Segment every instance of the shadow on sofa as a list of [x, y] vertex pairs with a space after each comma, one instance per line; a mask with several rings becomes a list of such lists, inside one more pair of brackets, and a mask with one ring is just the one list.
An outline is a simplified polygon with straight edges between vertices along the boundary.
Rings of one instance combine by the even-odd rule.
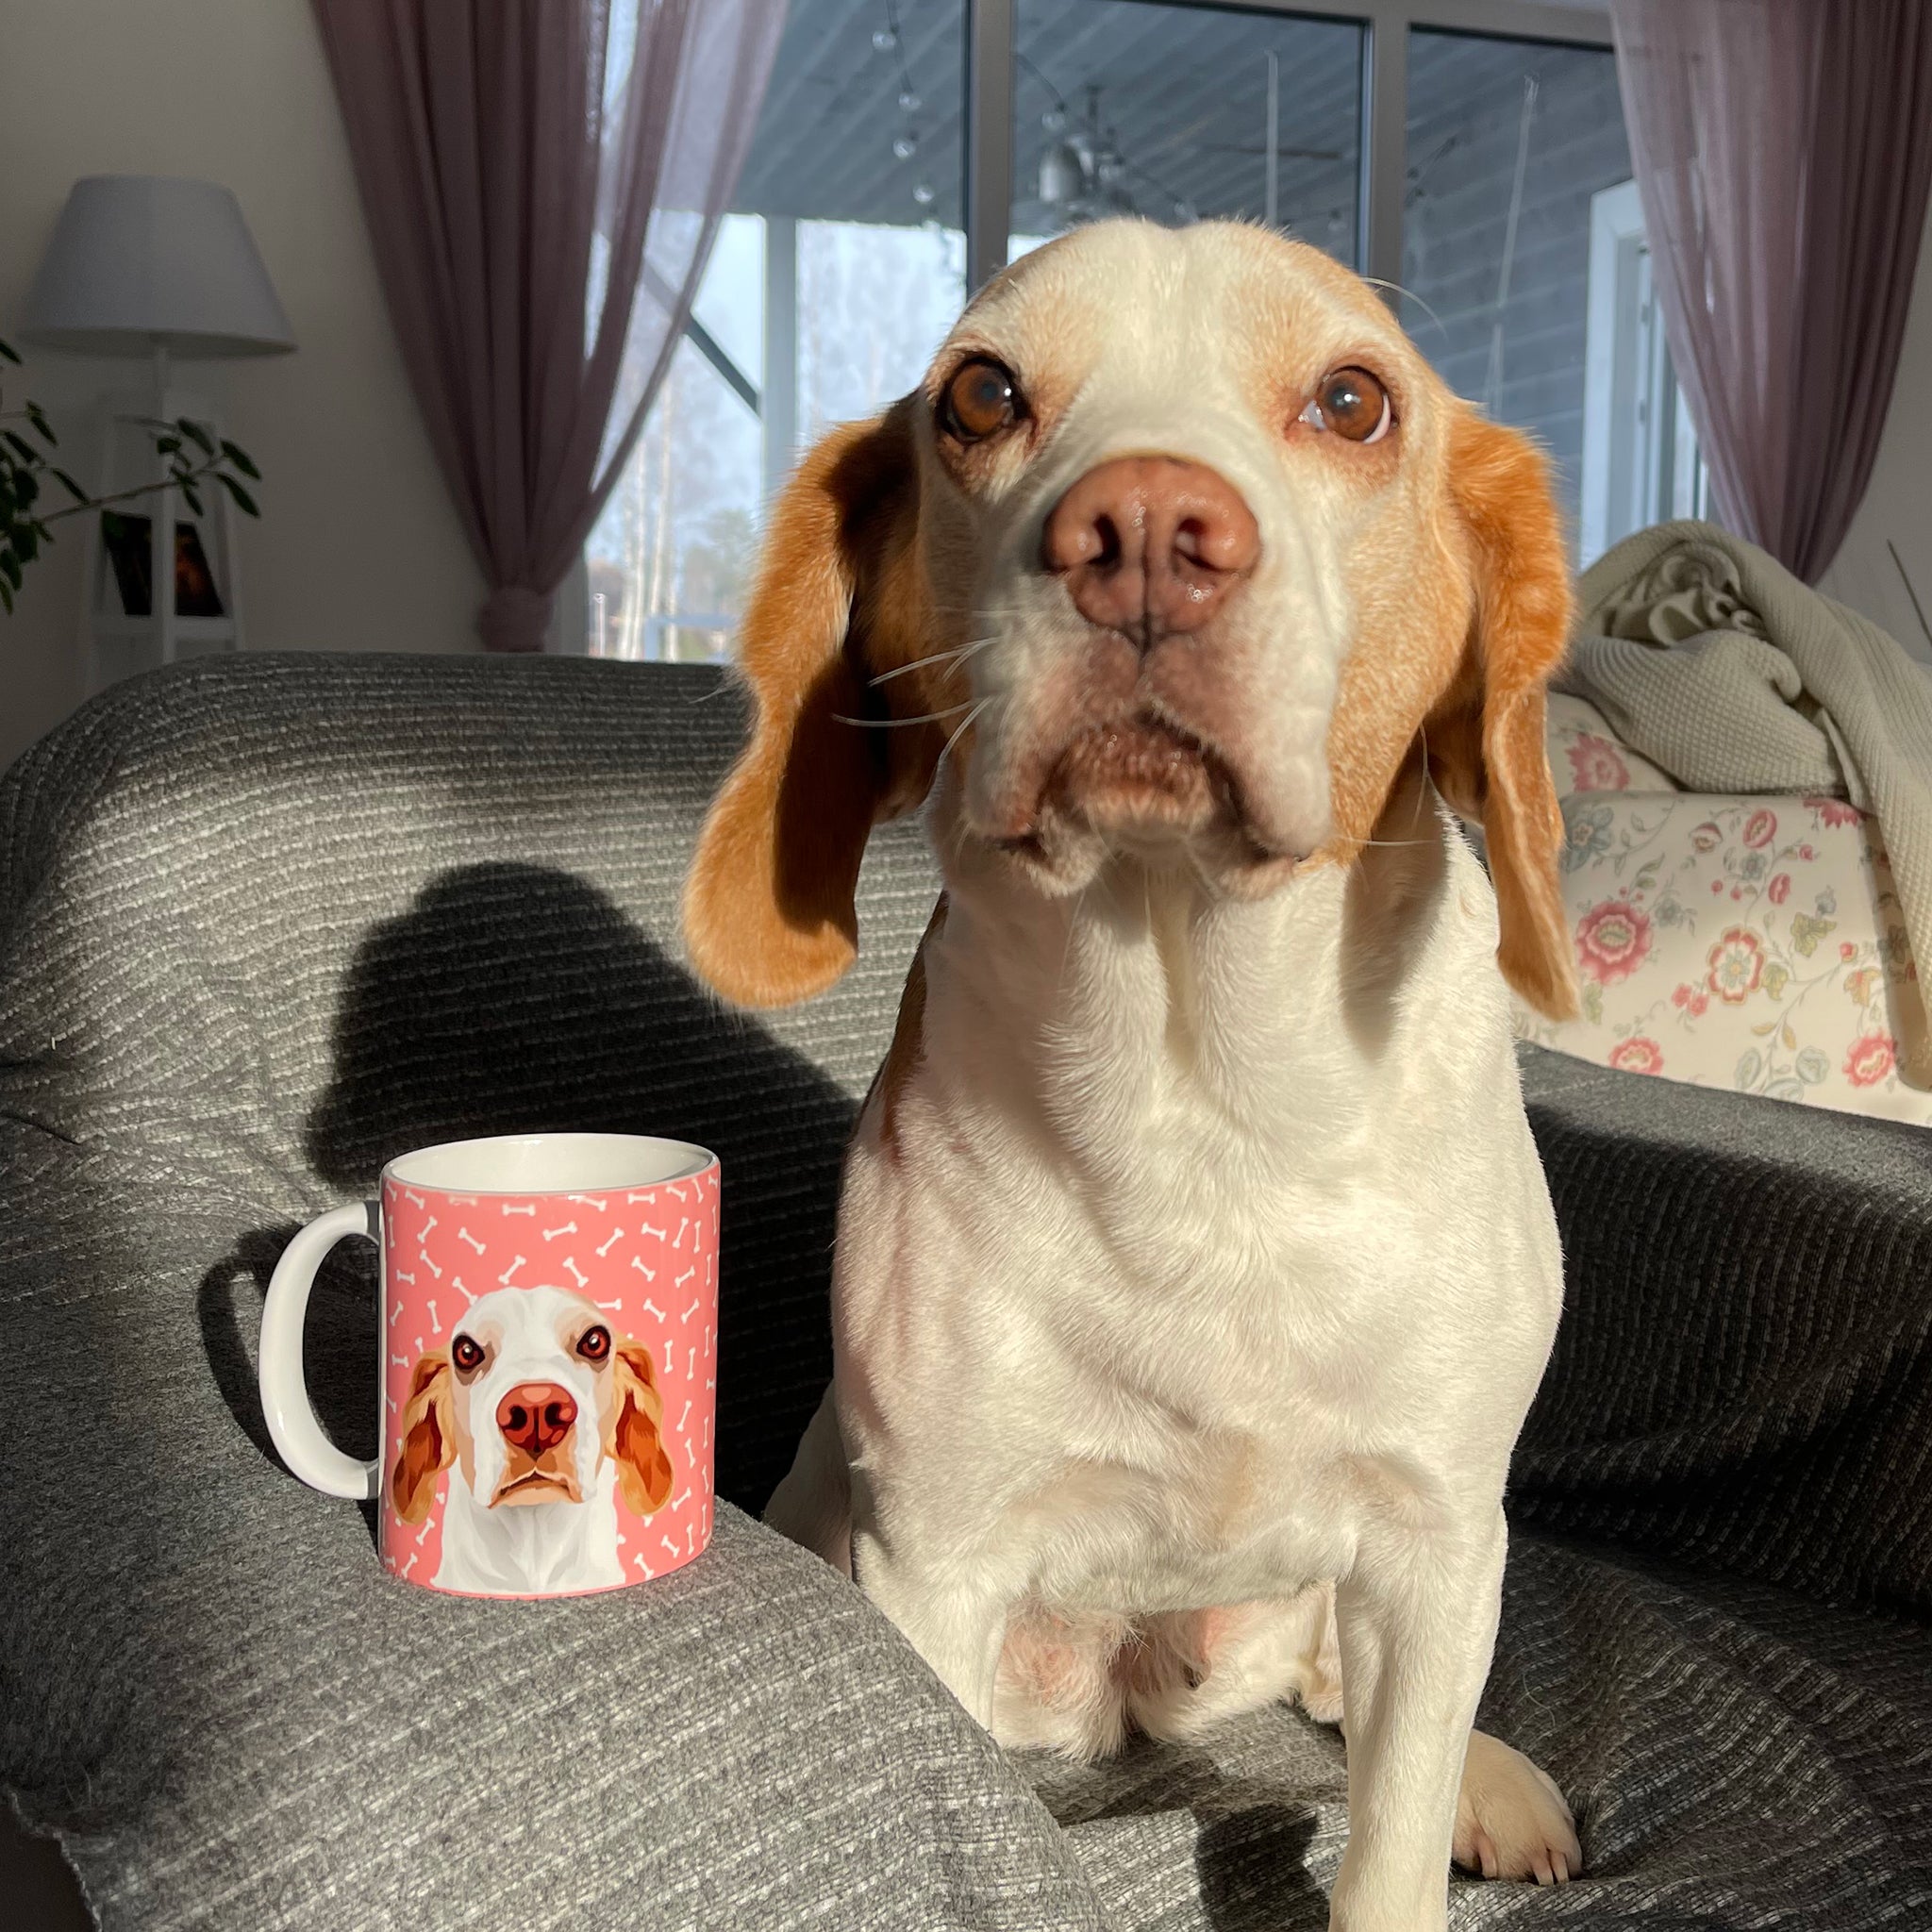
[[[306, 1121], [306, 1150], [315, 1173], [335, 1190], [372, 1192], [384, 1162], [411, 1148], [474, 1136], [548, 1130], [648, 1133], [693, 1141], [718, 1154], [724, 1172], [718, 1444], [718, 1492], [755, 1513], [785, 1469], [831, 1369], [826, 1302], [839, 1169], [855, 1108], [847, 1094], [801, 1056], [720, 1004], [599, 891], [565, 871], [489, 862], [447, 872], [428, 882], [407, 911], [368, 931], [346, 975], [333, 1033], [331, 1076]], [[318, 1278], [306, 1333], [305, 1363], [318, 1417], [349, 1453], [374, 1454], [375, 1253], [365, 1242], [341, 1247]], [[210, 1369], [235, 1419], [265, 1453], [271, 1450], [244, 1335], [258, 1325], [258, 1302], [293, 1226], [279, 1223], [250, 1233], [202, 1279], [198, 1310]]]

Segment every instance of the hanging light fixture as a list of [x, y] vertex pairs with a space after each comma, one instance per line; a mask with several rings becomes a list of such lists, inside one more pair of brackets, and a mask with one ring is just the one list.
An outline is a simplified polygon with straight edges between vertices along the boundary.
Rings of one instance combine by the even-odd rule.
[[[907, 163], [918, 158], [921, 150], [920, 130], [909, 119], [924, 108], [924, 101], [913, 80], [903, 47], [897, 0], [884, 0], [885, 25], [872, 32], [871, 42], [875, 52], [895, 57], [899, 81], [896, 106], [909, 121], [892, 140], [891, 150], [896, 160]], [[936, 199], [936, 190], [930, 181], [922, 175], [914, 181], [910, 191], [912, 201], [923, 209], [929, 209]], [[924, 226], [934, 226], [933, 219], [928, 215]]]
[[1042, 155], [1040, 171], [1039, 198], [1051, 208], [1058, 210], [1069, 209], [1085, 199], [1088, 189], [1088, 157], [1074, 138], [1051, 144]]
[[[1046, 147], [1041, 157], [1039, 180], [1039, 200], [1067, 226], [1111, 215], [1139, 213], [1139, 206], [1127, 182], [1131, 171], [1114, 131], [1102, 126], [1099, 87], [1090, 84], [1084, 122]], [[1065, 123], [1064, 104], [1041, 118], [1050, 132], [1053, 119]]]

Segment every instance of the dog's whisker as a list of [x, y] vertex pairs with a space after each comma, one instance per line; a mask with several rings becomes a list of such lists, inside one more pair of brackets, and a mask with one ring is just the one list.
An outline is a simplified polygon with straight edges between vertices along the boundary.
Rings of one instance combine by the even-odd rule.
[[927, 655], [873, 676], [869, 682], [876, 686], [928, 665], [961, 661], [997, 641], [995, 636], [974, 640], [954, 650]]
[[865, 719], [837, 713], [831, 714], [835, 721], [865, 728], [894, 728], [944, 720], [968, 708], [970, 700], [940, 710], [903, 718]]
[[935, 764], [935, 774], [959, 739], [980, 714], [995, 702], [1000, 693], [993, 693], [980, 700], [973, 706], [968, 715], [948, 739]]
[[1438, 313], [1427, 302], [1413, 291], [1398, 283], [1381, 278], [1364, 275], [1360, 278], [1370, 286], [1396, 294], [1415, 303], [1429, 318], [1443, 334], [1447, 335], [1446, 326]]

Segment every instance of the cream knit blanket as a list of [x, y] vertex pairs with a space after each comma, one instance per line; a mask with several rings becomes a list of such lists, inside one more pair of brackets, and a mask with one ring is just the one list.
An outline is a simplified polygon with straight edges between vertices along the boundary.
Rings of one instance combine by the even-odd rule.
[[[1932, 981], [1932, 675], [1878, 626], [1804, 585], [1766, 553], [1709, 524], [1678, 521], [1635, 533], [1594, 563], [1580, 581], [1578, 633], [1556, 687], [1591, 700], [1623, 740], [1691, 791], [1842, 795], [1877, 819], [1924, 992]], [[1924, 1075], [1932, 1030], [1912, 1026], [1910, 1047]]]

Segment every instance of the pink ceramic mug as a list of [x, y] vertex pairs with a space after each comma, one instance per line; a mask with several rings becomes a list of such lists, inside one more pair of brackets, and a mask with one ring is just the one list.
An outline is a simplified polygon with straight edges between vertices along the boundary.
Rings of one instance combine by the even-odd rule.
[[[615, 1134], [549, 1134], [458, 1141], [404, 1155], [384, 1168], [379, 1201], [325, 1213], [295, 1236], [275, 1269], [263, 1311], [259, 1379], [264, 1412], [276, 1448], [296, 1476], [331, 1495], [377, 1499], [381, 1561], [395, 1577], [465, 1595], [540, 1597], [595, 1591], [664, 1575], [706, 1548], [712, 1520], [720, 1171], [715, 1156], [687, 1143]], [[302, 1332], [313, 1274], [328, 1250], [351, 1235], [380, 1244], [380, 1445], [369, 1464], [338, 1450], [317, 1424], [302, 1378]]]

